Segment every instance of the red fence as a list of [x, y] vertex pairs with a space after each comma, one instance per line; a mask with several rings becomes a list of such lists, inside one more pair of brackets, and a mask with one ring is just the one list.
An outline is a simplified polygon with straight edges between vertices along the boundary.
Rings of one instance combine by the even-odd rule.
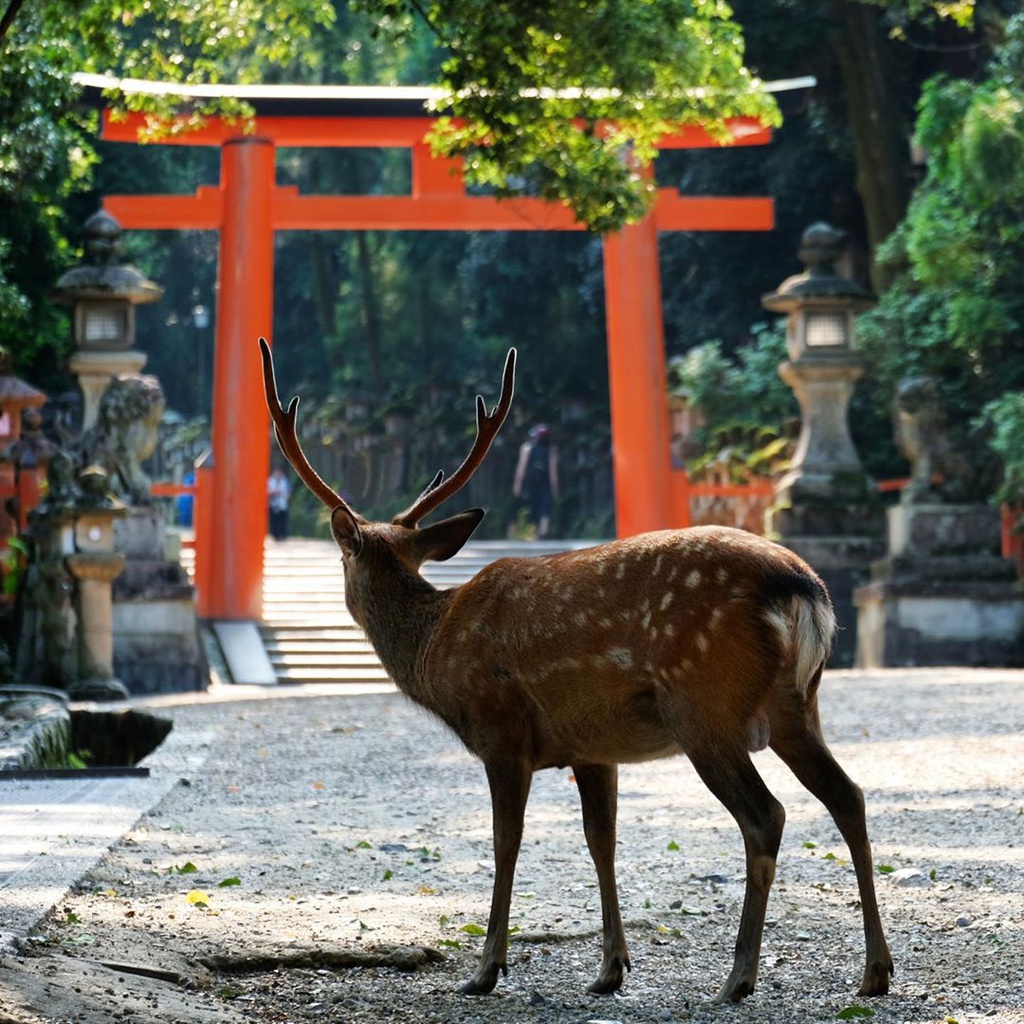
[[[737, 526], [759, 534], [763, 533], [763, 516], [774, 495], [774, 486], [768, 478], [759, 478], [740, 484], [693, 482], [684, 470], [674, 470], [670, 480], [673, 526], [680, 527], [708, 523]], [[168, 499], [186, 496], [193, 497], [194, 537], [183, 542], [195, 546], [195, 582], [198, 594], [198, 611], [202, 618], [209, 584], [205, 574], [209, 563], [204, 549], [210, 533], [208, 527], [209, 501], [204, 499], [209, 487], [211, 470], [201, 467], [195, 484], [154, 482], [150, 491], [154, 497]], [[0, 469], [0, 510], [11, 498], [15, 499], [16, 519], [9, 520], [7, 533], [0, 537], [0, 552], [7, 548], [7, 536], [21, 532], [27, 522], [27, 514], [40, 502], [40, 472], [23, 469], [17, 479]], [[1001, 509], [1002, 555], [1013, 562], [1024, 578], [1024, 534], [1018, 528], [1024, 509], [1003, 505]], [[900, 489], [907, 480], [879, 481], [878, 490], [884, 493]]]
[[1024, 507], [1018, 505], [1012, 506], [1004, 504], [1001, 508], [1002, 542], [1001, 552], [1004, 557], [1012, 561], [1016, 567], [1020, 576], [1024, 579], [1024, 533], [1021, 529], [1024, 524]]

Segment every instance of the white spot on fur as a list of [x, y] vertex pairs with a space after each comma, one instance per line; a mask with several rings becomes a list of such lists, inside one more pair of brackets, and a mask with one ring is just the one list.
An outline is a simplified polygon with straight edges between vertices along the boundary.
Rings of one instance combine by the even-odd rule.
[[659, 553], [655, 561], [652, 571], [652, 575], [657, 575], [660, 573], [663, 561], [663, 554]]
[[586, 611], [580, 610], [575, 613], [573, 617], [576, 624], [581, 627], [586, 625], [589, 620], [589, 615]]
[[698, 632], [693, 641], [702, 654], [706, 654], [709, 648], [709, 642], [707, 637], [702, 632]]
[[659, 606], [661, 611], [667, 610], [674, 598], [674, 592], [668, 591], [663, 596]]
[[725, 583], [728, 577], [728, 571], [723, 567], [719, 567], [716, 574], [716, 580], [720, 585]]
[[717, 625], [723, 613], [721, 607], [715, 607], [711, 613], [708, 624], [709, 629], [714, 629]]
[[652, 619], [652, 615], [650, 611], [648, 611], [641, 617], [641, 625], [645, 630], [649, 628]]
[[619, 667], [623, 669], [629, 669], [633, 667], [634, 663], [633, 655], [628, 649], [620, 647], [615, 647], [609, 649], [606, 653], [606, 658]]
[[657, 640], [659, 631], [657, 627], [652, 627], [649, 632], [649, 638], [652, 643]]
[[689, 589], [693, 589], [697, 587], [701, 580], [701, 573], [696, 569], [692, 569], [685, 579], [685, 584]]
[[676, 634], [676, 630], [675, 626], [671, 622], [665, 626], [665, 637], [668, 639], [673, 638]]
[[616, 567], [615, 574], [616, 579], [620, 580], [624, 578], [626, 571], [626, 566], [625, 562], [619, 562]]

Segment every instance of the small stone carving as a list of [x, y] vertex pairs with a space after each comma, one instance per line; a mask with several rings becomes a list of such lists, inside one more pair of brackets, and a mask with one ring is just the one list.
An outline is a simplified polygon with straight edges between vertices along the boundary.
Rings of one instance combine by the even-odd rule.
[[68, 512], [73, 509], [80, 494], [76, 480], [77, 468], [74, 454], [58, 446], [47, 467], [48, 492], [46, 497], [39, 507], [39, 511], [45, 515], [59, 512]]
[[911, 464], [910, 480], [901, 493], [901, 501], [906, 505], [956, 499], [963, 490], [969, 470], [967, 462], [951, 438], [935, 378], [928, 376], [906, 377], [898, 383], [894, 408], [894, 425], [896, 442]]
[[151, 504], [150, 480], [140, 465], [155, 449], [159, 424], [165, 408], [165, 396], [158, 379], [152, 375], [126, 374], [112, 379], [101, 400], [96, 423], [82, 440], [82, 460], [85, 465], [100, 465], [107, 471], [112, 489], [117, 496], [136, 506]]

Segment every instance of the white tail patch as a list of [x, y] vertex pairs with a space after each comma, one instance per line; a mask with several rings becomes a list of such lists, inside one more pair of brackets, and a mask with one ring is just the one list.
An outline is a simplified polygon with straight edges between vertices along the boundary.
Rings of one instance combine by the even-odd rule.
[[825, 600], [810, 600], [801, 596], [794, 596], [788, 606], [770, 608], [763, 612], [765, 621], [778, 633], [781, 644], [793, 659], [794, 680], [798, 690], [805, 695], [816, 671], [827, 658], [831, 649], [832, 638], [836, 628], [836, 620], [831, 607]]

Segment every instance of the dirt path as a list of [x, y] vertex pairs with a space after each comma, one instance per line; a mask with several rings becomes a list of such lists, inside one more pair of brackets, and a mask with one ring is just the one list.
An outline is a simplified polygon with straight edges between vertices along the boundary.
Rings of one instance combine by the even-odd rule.
[[727, 973], [743, 894], [742, 848], [736, 827], [682, 759], [622, 769], [618, 873], [634, 968], [619, 996], [586, 996], [600, 960], [600, 903], [580, 827], [577, 794], [568, 770], [536, 776], [513, 899], [511, 969], [494, 996], [470, 999], [453, 995], [478, 956], [492, 880], [489, 808], [483, 772], [449, 733], [396, 695], [294, 699], [170, 708], [178, 736], [208, 737], [211, 746], [202, 768], [189, 773], [52, 913], [24, 954], [0, 960], [0, 1022], [105, 1022], [433, 1022], [742, 1021], [780, 1024], [834, 1020], [840, 1011], [867, 1004], [881, 1022], [1024, 1023], [1024, 672], [942, 670], [828, 674], [822, 698], [826, 732], [839, 759], [867, 793], [883, 915], [898, 969], [889, 999], [856, 999], [864, 947], [852, 868], [833, 822], [772, 755], [758, 755], [757, 765], [789, 814], [755, 994], [740, 1007], [712, 1007], [708, 1001]]

